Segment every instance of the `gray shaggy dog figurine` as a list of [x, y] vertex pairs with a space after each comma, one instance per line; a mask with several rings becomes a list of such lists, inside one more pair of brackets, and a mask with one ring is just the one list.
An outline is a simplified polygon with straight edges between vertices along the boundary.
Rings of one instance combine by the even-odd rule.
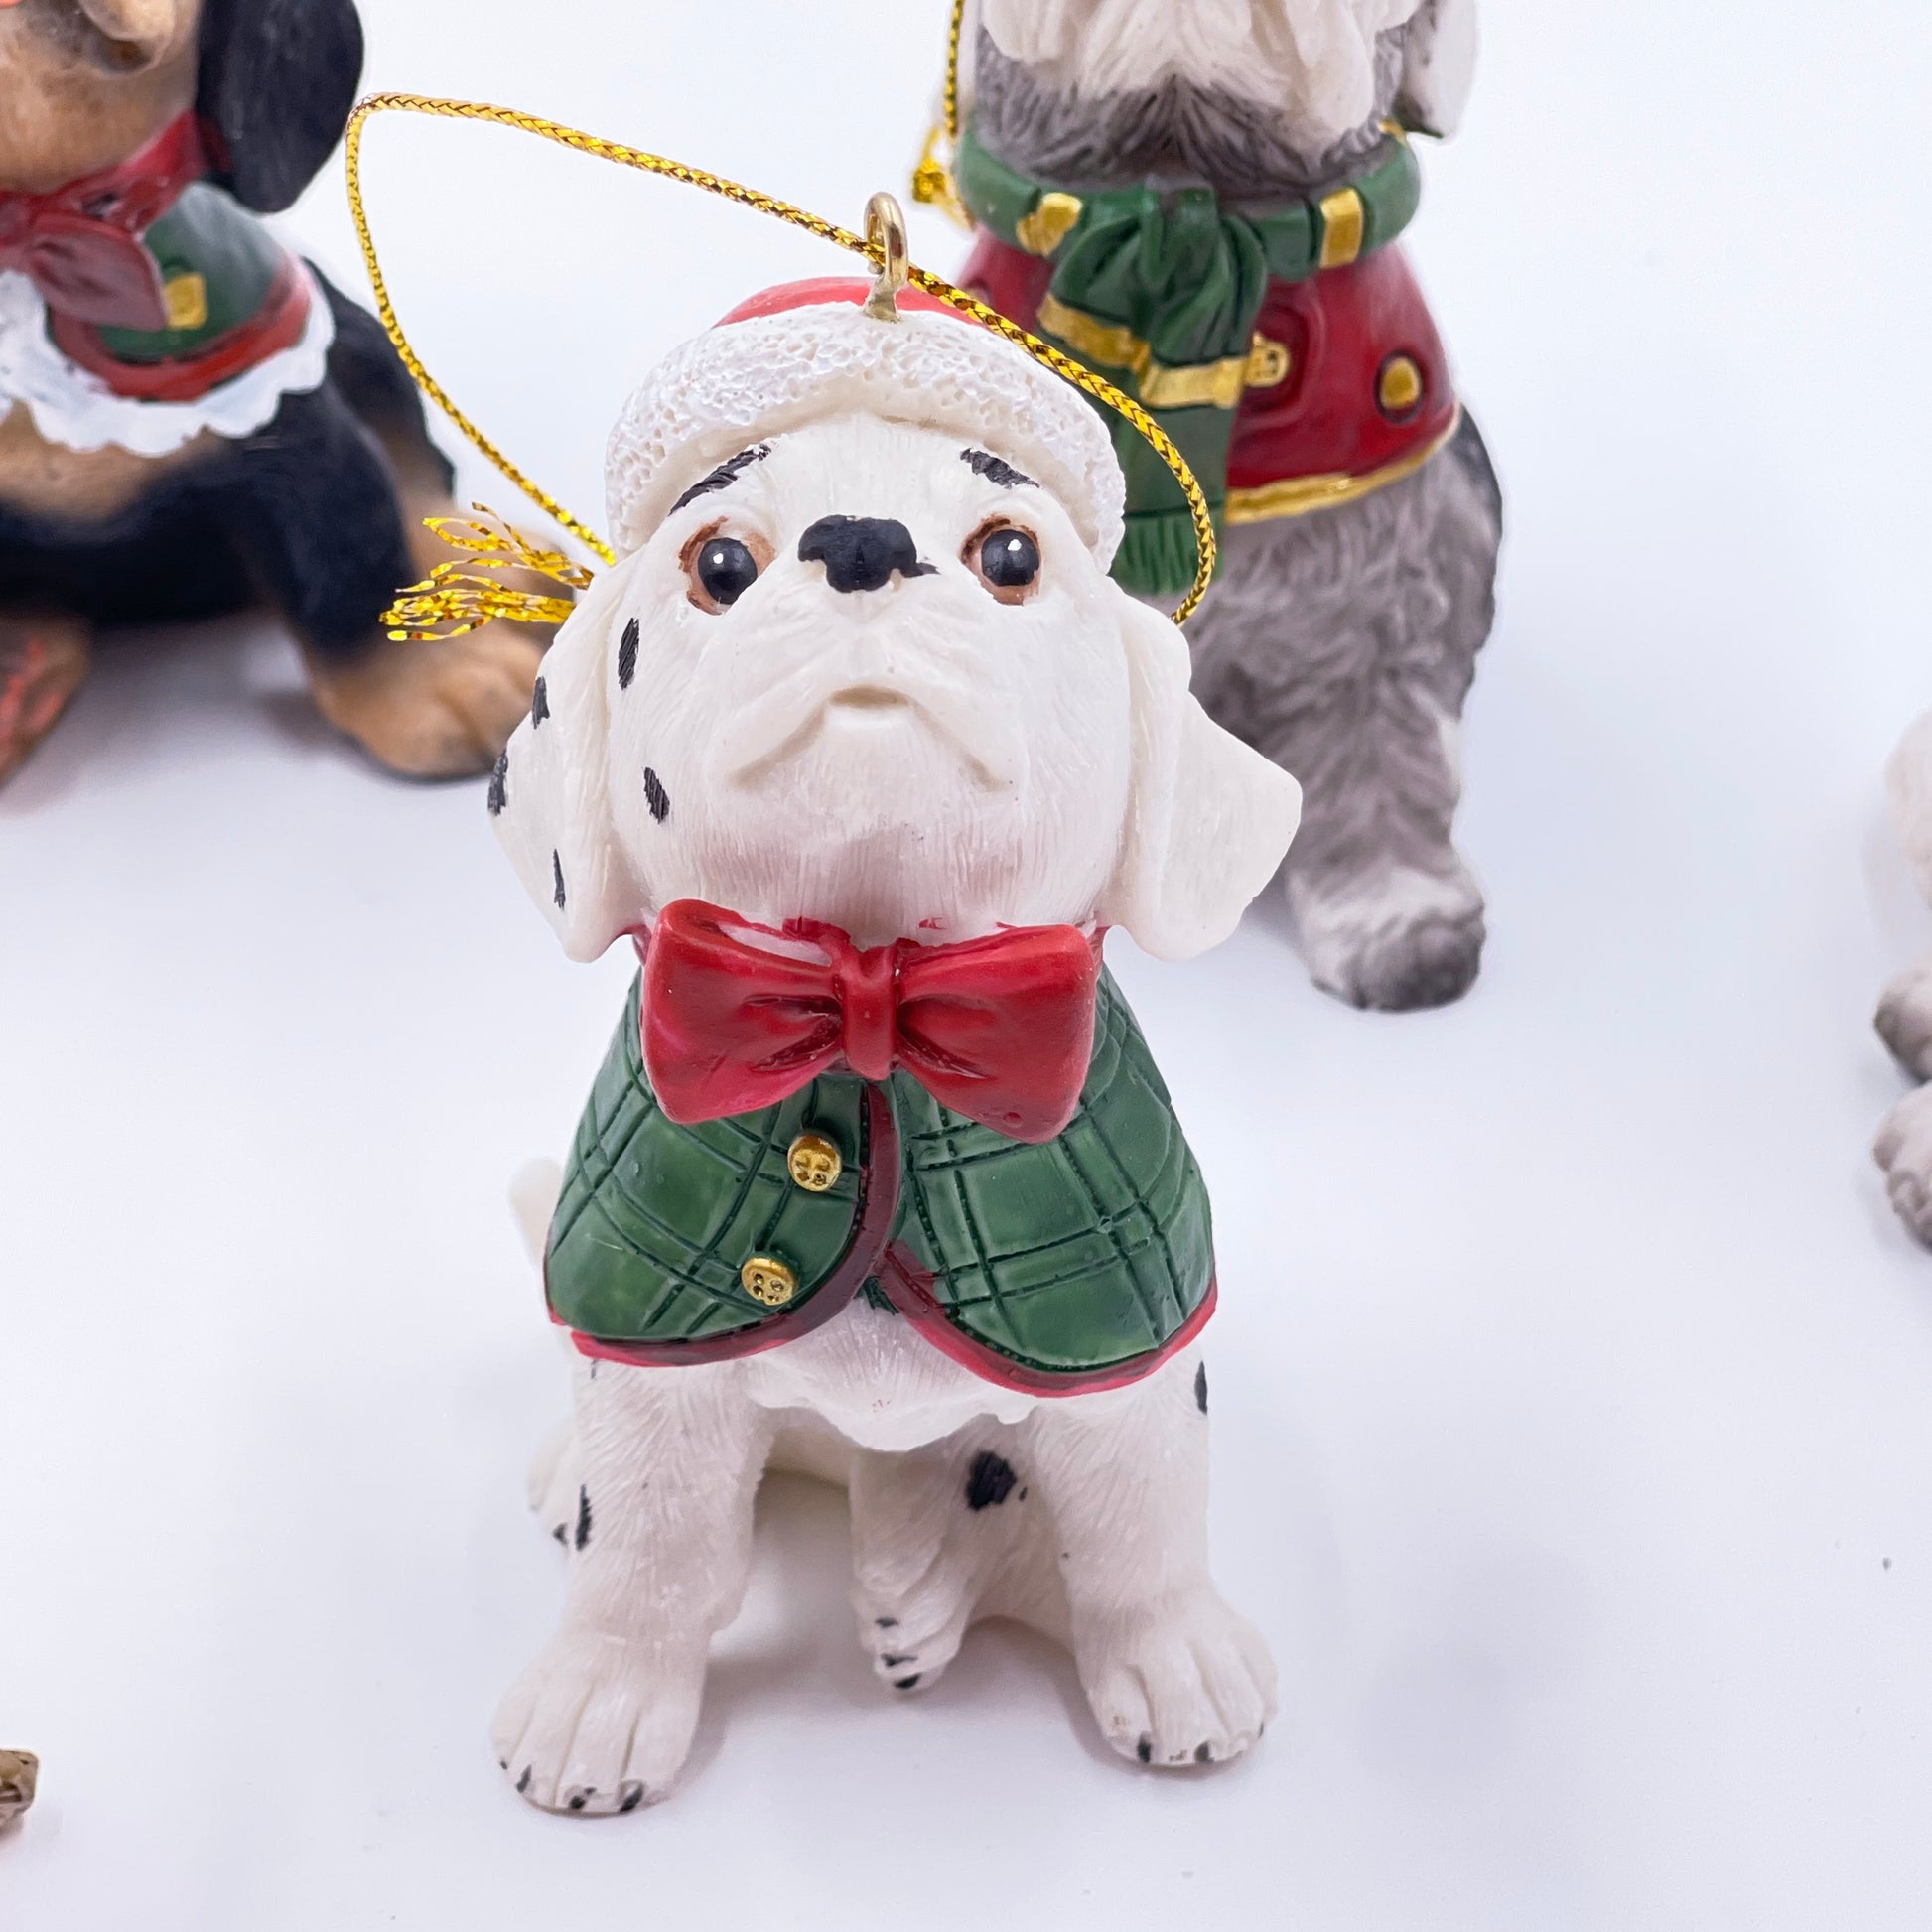
[[[1315, 983], [1359, 1007], [1405, 1011], [1452, 1002], [1474, 982], [1484, 938], [1483, 897], [1452, 842], [1461, 709], [1493, 615], [1501, 494], [1476, 425], [1455, 399], [1441, 342], [1395, 239], [1415, 211], [1421, 184], [1408, 132], [1450, 133], [1466, 96], [1474, 56], [1473, 0], [966, 0], [950, 176], [930, 162], [921, 169], [921, 199], [955, 199], [981, 231], [963, 285], [1136, 394], [1190, 457], [1224, 527], [1223, 571], [1191, 631], [1197, 692], [1215, 719], [1304, 781], [1307, 813], [1284, 878], [1302, 951]], [[1114, 573], [1129, 589], [1171, 606], [1190, 576], [1192, 548], [1183, 498], [1124, 423], [1116, 440], [1130, 483], [1129, 534]]]

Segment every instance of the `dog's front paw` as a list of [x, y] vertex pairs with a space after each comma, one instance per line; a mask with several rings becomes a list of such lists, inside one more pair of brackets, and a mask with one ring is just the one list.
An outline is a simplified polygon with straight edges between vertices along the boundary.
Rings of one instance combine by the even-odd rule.
[[513, 730], [528, 711], [548, 632], [499, 621], [461, 637], [379, 642], [345, 664], [311, 653], [308, 666], [317, 705], [328, 722], [356, 740], [379, 761], [405, 776], [435, 779], [479, 775], [488, 770]]
[[48, 618], [31, 621], [23, 618], [0, 619], [0, 781], [4, 781], [51, 729], [85, 676], [89, 660], [86, 628], [75, 620]]
[[1919, 1088], [1898, 1103], [1881, 1126], [1873, 1147], [1874, 1158], [1884, 1173], [1888, 1196], [1899, 1217], [1920, 1241], [1932, 1247], [1932, 1085]]
[[1449, 1005], [1466, 992], [1478, 974], [1485, 935], [1483, 900], [1472, 877], [1459, 868], [1449, 878], [1400, 866], [1361, 876], [1290, 879], [1289, 897], [1305, 961], [1314, 984], [1355, 1006], [1379, 1011], [1410, 1011]]
[[1114, 1749], [1144, 1764], [1165, 1767], [1221, 1762], [1241, 1754], [1256, 1741], [1275, 1710], [1276, 1674], [1262, 1637], [1208, 1587], [1178, 1601], [1124, 1615], [1075, 1633], [1076, 1662], [1095, 1719]]
[[519, 1793], [541, 1809], [573, 1815], [600, 1816], [626, 1813], [667, 1796], [689, 1752], [697, 1723], [704, 1679], [705, 1650], [678, 1661], [663, 1645], [644, 1649], [616, 1639], [561, 1633], [504, 1698], [491, 1730], [498, 1763]]
[[1922, 1077], [1932, 1077], [1932, 960], [1925, 960], [1897, 976], [1887, 985], [1874, 1018], [1874, 1027], [1888, 1049], [1901, 1064]]

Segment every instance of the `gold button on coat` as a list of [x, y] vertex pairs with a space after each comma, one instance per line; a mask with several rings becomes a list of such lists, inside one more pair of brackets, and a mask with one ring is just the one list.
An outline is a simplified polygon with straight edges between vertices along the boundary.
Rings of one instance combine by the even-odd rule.
[[1380, 370], [1378, 381], [1378, 402], [1383, 415], [1399, 420], [1413, 414], [1423, 397], [1425, 384], [1420, 367], [1412, 357], [1399, 353], [1389, 357]]
[[191, 272], [177, 275], [162, 285], [163, 304], [168, 328], [172, 330], [199, 330], [207, 325], [209, 315], [206, 280], [201, 274]]
[[795, 1298], [799, 1284], [793, 1270], [781, 1260], [766, 1254], [748, 1259], [741, 1270], [741, 1284], [748, 1295], [766, 1307], [782, 1308]]
[[787, 1165], [791, 1179], [800, 1189], [820, 1194], [830, 1189], [839, 1179], [843, 1170], [842, 1154], [836, 1144], [824, 1135], [808, 1131], [800, 1133], [791, 1143], [787, 1155]]

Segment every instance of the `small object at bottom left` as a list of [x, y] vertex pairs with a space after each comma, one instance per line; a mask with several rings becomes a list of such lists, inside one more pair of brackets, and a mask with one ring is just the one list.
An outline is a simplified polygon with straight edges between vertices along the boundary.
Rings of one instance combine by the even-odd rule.
[[36, 1794], [39, 1759], [31, 1752], [0, 1750], [0, 1829], [6, 1828], [31, 1808]]

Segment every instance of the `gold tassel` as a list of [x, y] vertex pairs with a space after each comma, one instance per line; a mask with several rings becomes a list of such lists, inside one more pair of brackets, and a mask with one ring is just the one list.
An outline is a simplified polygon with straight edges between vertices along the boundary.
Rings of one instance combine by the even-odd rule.
[[455, 558], [436, 566], [427, 579], [403, 590], [382, 618], [392, 641], [414, 641], [452, 638], [466, 634], [494, 620], [560, 626], [575, 609], [572, 599], [518, 590], [483, 572], [524, 569], [580, 591], [593, 582], [593, 573], [560, 551], [540, 548], [483, 505], [474, 503], [475, 518], [441, 517], [425, 519], [425, 526], [474, 562]]
[[934, 207], [957, 227], [968, 233], [974, 232], [975, 222], [959, 198], [949, 160], [941, 157], [943, 131], [936, 126], [930, 130], [912, 177], [911, 192], [915, 204]]

